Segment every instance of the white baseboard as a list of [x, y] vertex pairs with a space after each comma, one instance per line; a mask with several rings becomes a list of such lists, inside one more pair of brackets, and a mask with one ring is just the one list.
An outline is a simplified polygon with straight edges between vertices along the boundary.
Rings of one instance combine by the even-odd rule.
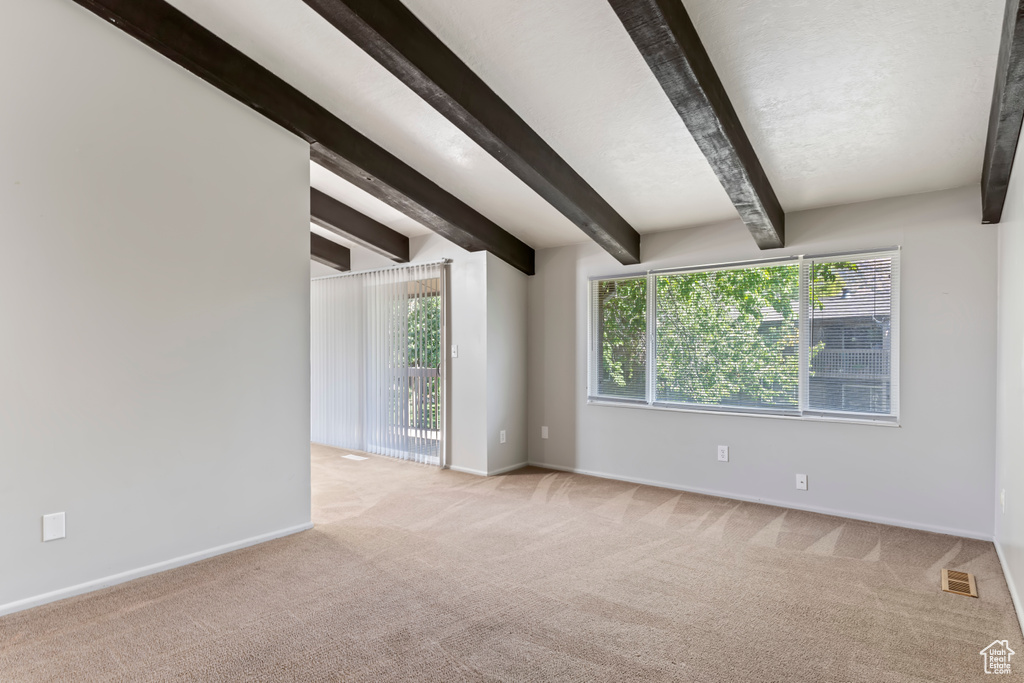
[[1024, 632], [1024, 611], [1021, 607], [1021, 602], [1011, 573], [1009, 569], [1008, 564], [1002, 549], [997, 539], [994, 544], [1011, 598], [1019, 624]]
[[716, 490], [685, 486], [672, 483], [617, 475], [538, 462], [530, 462], [529, 465], [541, 468], [575, 473], [584, 475], [676, 490], [778, 507], [805, 511], [869, 522], [907, 528], [960, 537], [988, 541], [993, 541], [993, 535], [964, 529], [931, 525], [904, 520], [863, 514], [829, 508], [807, 505], [802, 505], [789, 502]]
[[531, 463], [523, 462], [524, 463], [519, 463], [492, 471], [486, 471], [451, 465], [447, 468], [454, 471], [481, 476], [494, 476], [504, 474], [527, 466]]
[[480, 476], [487, 476], [487, 472], [480, 470], [453, 465], [449, 465], [447, 469], [463, 473], [475, 475]]
[[503, 474], [520, 469], [526, 467], [530, 464], [524, 461], [523, 463], [519, 463], [489, 472], [487, 476], [494, 476]]
[[13, 613], [59, 600], [75, 596], [189, 564], [205, 559], [307, 530], [313, 528], [313, 523], [303, 524], [245, 539], [138, 568], [31, 597], [0, 605], [0, 616]]

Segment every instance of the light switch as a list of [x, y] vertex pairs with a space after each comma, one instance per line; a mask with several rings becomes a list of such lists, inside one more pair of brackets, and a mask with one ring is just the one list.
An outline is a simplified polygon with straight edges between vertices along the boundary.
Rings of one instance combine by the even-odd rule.
[[48, 514], [43, 516], [43, 542], [66, 538], [65, 527], [65, 512], [58, 513]]

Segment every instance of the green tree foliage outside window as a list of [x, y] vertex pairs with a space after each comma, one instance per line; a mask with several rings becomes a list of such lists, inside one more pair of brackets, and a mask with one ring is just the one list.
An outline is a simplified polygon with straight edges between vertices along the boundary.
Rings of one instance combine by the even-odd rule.
[[414, 429], [439, 430], [441, 391], [440, 377], [414, 372], [423, 369], [439, 369], [441, 361], [441, 298], [436, 295], [409, 297], [407, 319], [407, 361], [410, 369], [408, 403], [409, 425]]
[[646, 360], [647, 352], [646, 329], [646, 315], [647, 281], [645, 277], [597, 282], [596, 292], [599, 318], [599, 331], [601, 360], [598, 381], [599, 393], [604, 396], [632, 399], [644, 399], [646, 395]]
[[408, 343], [407, 341], [409, 367], [430, 368], [439, 368], [441, 360], [441, 312], [440, 297], [435, 295], [410, 298], [408, 302]]
[[798, 404], [798, 339], [799, 265], [793, 265], [686, 273], [657, 277], [657, 400], [708, 405], [735, 405], [793, 407]]
[[[790, 408], [799, 405], [799, 265], [795, 263], [773, 266], [656, 275], [656, 363], [655, 400], [710, 405]], [[598, 393], [602, 397], [646, 399], [647, 343], [647, 277], [595, 282], [599, 342]], [[809, 293], [811, 307], [821, 308], [823, 299], [843, 293], [842, 273], [858, 270], [855, 262], [812, 263]], [[811, 360], [819, 349], [811, 348]]]

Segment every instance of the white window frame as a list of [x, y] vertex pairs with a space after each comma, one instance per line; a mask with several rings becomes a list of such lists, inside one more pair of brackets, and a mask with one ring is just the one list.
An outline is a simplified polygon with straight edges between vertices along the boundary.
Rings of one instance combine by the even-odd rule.
[[[588, 278], [588, 308], [587, 404], [656, 410], [778, 418], [812, 421], [830, 421], [895, 426], [900, 424], [900, 384], [899, 380], [900, 324], [900, 247], [815, 255], [798, 255], [769, 259], [660, 269]], [[656, 330], [656, 280], [658, 276], [719, 270], [732, 270], [788, 264], [799, 265], [799, 352], [798, 407], [794, 409], [782, 408], [751, 408], [656, 401], [657, 363]], [[810, 325], [809, 280], [811, 262], [831, 262], [889, 257], [892, 264], [890, 302], [890, 414], [815, 410], [809, 408], [810, 369], [808, 362]], [[647, 359], [646, 378], [646, 398], [633, 399], [597, 395], [599, 348], [597, 302], [594, 298], [594, 282], [647, 278], [646, 324]]]

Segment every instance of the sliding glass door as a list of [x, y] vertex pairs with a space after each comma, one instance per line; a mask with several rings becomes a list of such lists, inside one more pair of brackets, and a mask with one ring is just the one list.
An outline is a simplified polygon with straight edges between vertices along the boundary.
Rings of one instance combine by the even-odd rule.
[[442, 351], [442, 313], [441, 278], [437, 277], [411, 282], [407, 316], [407, 336], [408, 350], [407, 387], [404, 402], [407, 407], [407, 419], [409, 450], [421, 455], [425, 462], [440, 464], [442, 444], [442, 405], [443, 395], [441, 379]]
[[313, 441], [432, 464], [444, 464], [444, 391], [446, 264], [430, 264], [324, 278], [312, 282], [312, 422], [311, 436]]

